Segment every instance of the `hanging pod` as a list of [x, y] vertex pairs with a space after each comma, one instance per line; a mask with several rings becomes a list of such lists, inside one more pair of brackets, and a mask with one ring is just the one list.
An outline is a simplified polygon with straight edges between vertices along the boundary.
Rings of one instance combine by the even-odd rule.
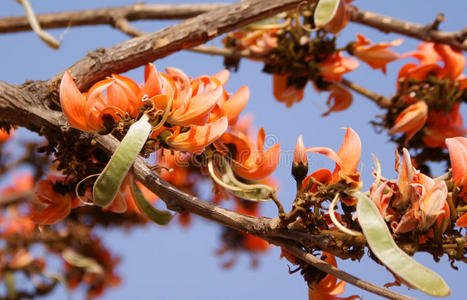
[[370, 248], [378, 259], [389, 269], [400, 278], [411, 286], [431, 296], [440, 297], [448, 296], [450, 293], [450, 289], [444, 280], [437, 274], [416, 261], [397, 246], [392, 237], [387, 226], [375, 204], [364, 194], [358, 191], [352, 191], [350, 195], [358, 199], [356, 209], [358, 220]]

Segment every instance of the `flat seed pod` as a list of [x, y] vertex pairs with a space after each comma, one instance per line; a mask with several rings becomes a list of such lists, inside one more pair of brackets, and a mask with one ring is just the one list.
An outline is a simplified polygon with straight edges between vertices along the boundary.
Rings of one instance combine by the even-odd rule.
[[321, 28], [328, 24], [333, 18], [336, 14], [340, 3], [340, 0], [320, 0], [315, 10], [314, 14], [314, 18], [315, 26], [319, 28]]
[[392, 237], [387, 226], [375, 204], [363, 193], [355, 191], [350, 194], [358, 199], [356, 211], [357, 211], [358, 221], [368, 242], [369, 247], [380, 261], [388, 268], [403, 280], [415, 288], [431, 296], [440, 297], [449, 296], [450, 290], [447, 284], [439, 275], [425, 267], [416, 261], [397, 246]]
[[253, 201], [268, 201], [272, 199], [270, 194], [275, 193], [275, 189], [267, 185], [261, 184], [249, 184], [241, 182], [237, 179], [236, 179], [230, 166], [224, 159], [222, 159], [223, 173], [221, 178], [218, 177], [214, 169], [213, 162], [211, 159], [208, 163], [208, 171], [214, 181], [219, 185], [227, 189], [232, 193], [237, 196], [243, 199]]
[[135, 203], [139, 210], [149, 219], [155, 223], [161, 225], [166, 225], [172, 220], [173, 216], [170, 212], [166, 211], [162, 211], [157, 209], [153, 207], [151, 203], [145, 198], [143, 193], [139, 187], [134, 179], [132, 178], [130, 188], [135, 201]]
[[264, 186], [258, 185], [253, 186], [249, 189], [246, 189], [237, 185], [236, 182], [232, 181], [228, 176], [224, 175], [222, 178], [223, 182], [231, 186], [237, 187], [242, 190], [231, 189], [230, 192], [240, 198], [247, 200], [260, 202], [263, 201], [271, 201], [271, 193], [270, 189], [266, 189]]
[[144, 113], [141, 118], [131, 126], [119, 146], [110, 159], [103, 171], [97, 179], [93, 187], [93, 198], [94, 204], [103, 207], [109, 206], [117, 194], [122, 182], [139, 153], [143, 147], [151, 131], [151, 126], [148, 122], [148, 118]]

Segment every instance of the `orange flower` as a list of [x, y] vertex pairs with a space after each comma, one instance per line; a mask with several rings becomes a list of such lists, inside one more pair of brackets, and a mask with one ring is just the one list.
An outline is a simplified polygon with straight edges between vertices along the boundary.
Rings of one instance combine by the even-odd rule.
[[11, 134], [12, 133], [9, 133], [3, 129], [0, 129], [0, 143], [2, 143], [6, 141], [10, 138]]
[[[169, 130], [165, 131], [169, 136], [165, 140], [166, 144], [172, 149], [180, 151], [189, 151], [198, 154], [202, 152], [204, 148], [222, 136], [228, 127], [227, 117], [224, 116], [216, 121], [200, 126], [192, 125], [188, 131], [181, 133], [181, 129], [178, 125], [171, 134]], [[162, 136], [165, 133], [161, 133]]]
[[[338, 282], [336, 277], [332, 275], [328, 274], [318, 282], [313, 284], [309, 290], [309, 300], [350, 300], [360, 298], [362, 297], [354, 295], [347, 297], [339, 297], [337, 296], [345, 292], [345, 281], [340, 281]], [[332, 266], [337, 267], [337, 263], [335, 257], [331, 254], [324, 252], [322, 254], [322, 259], [324, 256], [324, 261]]]
[[339, 52], [338, 54], [334, 54], [329, 56], [325, 61], [320, 64], [320, 74], [326, 81], [335, 82], [339, 82], [343, 74], [350, 72], [358, 68], [358, 62], [352, 58], [346, 57], [342, 57], [342, 54]]
[[47, 224], [53, 224], [65, 218], [70, 212], [71, 208], [77, 204], [69, 193], [63, 194], [59, 193], [54, 189], [54, 185], [59, 184], [65, 179], [63, 177], [48, 175], [46, 180], [39, 181], [36, 187], [36, 195], [38, 203], [42, 205], [42, 207], [37, 205], [33, 206], [31, 213], [31, 220], [42, 225]]
[[254, 150], [254, 145], [247, 136], [247, 135], [241, 132], [229, 133], [230, 132], [224, 133], [221, 137], [221, 141], [225, 144], [232, 144], [236, 148], [234, 160], [232, 163], [232, 167], [235, 173], [246, 179], [257, 180], [267, 177], [276, 169], [280, 158], [280, 144], [278, 143], [274, 145], [266, 151], [263, 150], [265, 139], [265, 132], [263, 128], [261, 128], [258, 133], [257, 140], [257, 146]]
[[291, 107], [295, 102], [299, 102], [303, 99], [304, 93], [304, 89], [299, 89], [294, 85], [287, 86], [287, 82], [290, 75], [288, 74], [281, 75], [277, 74], [273, 74], [273, 93], [275, 98], [280, 102], [284, 102], [287, 107]]
[[190, 125], [204, 125], [208, 122], [214, 121], [225, 115], [229, 122], [233, 122], [243, 109], [247, 103], [249, 98], [249, 89], [245, 86], [242, 87], [231, 97], [225, 92], [224, 87], [229, 77], [229, 73], [226, 69], [213, 76], [201, 76], [192, 80], [181, 70], [174, 68], [166, 68], [167, 74], [159, 73], [153, 64], [147, 64], [145, 71], [145, 76], [146, 80], [141, 93], [151, 99], [158, 110], [165, 110], [171, 99], [172, 102], [167, 122], [173, 125], [189, 126]]
[[444, 66], [439, 75], [441, 79], [442, 78], [449, 78], [455, 81], [461, 75], [464, 68], [466, 64], [466, 59], [461, 50], [455, 49], [448, 45], [444, 44], [435, 44], [434, 47], [435, 50], [439, 55], [444, 63]]
[[68, 121], [72, 127], [85, 131], [99, 131], [104, 129], [103, 115], [109, 115], [116, 119], [120, 118], [116, 114], [117, 111], [123, 115], [128, 114], [135, 118], [137, 114], [137, 109], [143, 104], [138, 98], [140, 90], [137, 84], [129, 78], [118, 75], [112, 75], [112, 77], [98, 82], [92, 86], [88, 93], [82, 94], [78, 89], [68, 70], [63, 75], [60, 87], [60, 100], [63, 111]]
[[360, 160], [361, 150], [361, 142], [357, 133], [350, 128], [348, 128], [342, 144], [337, 154], [333, 149], [325, 147], [317, 147], [307, 148], [307, 152], [318, 153], [325, 155], [337, 163], [332, 175], [332, 183], [344, 180], [355, 188], [360, 190], [362, 183], [359, 179], [360, 175], [357, 169]]
[[[277, 29], [260, 29], [251, 31], [241, 30], [237, 31], [229, 35], [228, 37], [235, 40], [235, 50], [248, 50], [252, 53], [259, 56], [265, 56], [277, 47], [277, 39], [276, 35]], [[224, 44], [230, 40], [227, 38], [223, 40]], [[227, 45], [228, 48], [231, 45]]]
[[452, 178], [454, 182], [455, 182], [457, 186], [464, 186], [467, 182], [467, 139], [464, 137], [456, 137], [452, 138], [449, 138], [445, 141], [449, 151], [450, 160], [452, 169]]
[[424, 101], [421, 100], [407, 107], [396, 119], [392, 128], [387, 132], [392, 135], [396, 133], [405, 133], [405, 143], [407, 143], [424, 125], [427, 119], [428, 107]]
[[[440, 78], [449, 78], [452, 80], [461, 80], [460, 76], [466, 64], [466, 60], [461, 51], [453, 49], [451, 46], [443, 44], [427, 43], [423, 43], [418, 46], [418, 51], [410, 52], [404, 55], [405, 57], [410, 56], [417, 58], [420, 62], [420, 65], [410, 63], [403, 66], [404, 72], [398, 78], [411, 78], [421, 80], [425, 80], [429, 74], [434, 74]], [[443, 68], [436, 63], [440, 61], [444, 62]]]
[[328, 88], [331, 92], [326, 102], [326, 103], [329, 108], [326, 112], [321, 115], [326, 116], [330, 114], [331, 112], [336, 111], [342, 111], [346, 109], [351, 105], [353, 101], [353, 97], [351, 93], [347, 89], [342, 86], [338, 84], [333, 84]]
[[369, 65], [374, 69], [381, 69], [384, 74], [386, 74], [386, 64], [387, 64], [402, 57], [397, 53], [386, 48], [400, 45], [402, 43], [402, 39], [398, 39], [393, 41], [389, 43], [380, 43], [372, 45], [370, 41], [364, 36], [360, 34], [357, 34], [357, 41], [353, 47], [352, 52], [356, 57], [365, 62]]
[[[397, 158], [396, 166], [398, 169], [399, 175], [397, 183], [399, 190], [399, 195], [393, 205], [398, 209], [406, 211], [399, 223], [393, 221], [391, 225], [395, 233], [402, 233], [409, 232], [417, 228], [423, 232], [428, 230], [438, 219], [440, 224], [442, 219], [449, 216], [449, 207], [447, 203], [448, 190], [445, 181], [435, 181], [431, 178], [421, 173], [412, 166], [410, 154], [407, 149], [403, 148], [403, 161], [401, 165]], [[408, 203], [410, 205], [407, 210]]]
[[444, 112], [430, 111], [428, 113], [428, 119], [426, 125], [425, 131], [425, 135], [422, 139], [425, 145], [429, 147], [433, 147], [446, 148], [445, 139], [460, 136], [465, 136], [467, 132], [464, 126], [463, 118], [460, 112], [460, 106], [461, 105], [457, 104], [452, 107], [452, 111], [448, 114]]

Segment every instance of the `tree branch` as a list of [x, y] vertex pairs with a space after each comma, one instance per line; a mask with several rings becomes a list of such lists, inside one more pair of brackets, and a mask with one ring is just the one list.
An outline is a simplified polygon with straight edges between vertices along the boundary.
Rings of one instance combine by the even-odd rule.
[[467, 37], [467, 28], [454, 32], [442, 31], [436, 30], [440, 22], [439, 19], [431, 24], [426, 26], [386, 16], [366, 11], [351, 10], [350, 18], [352, 22], [357, 23], [375, 28], [387, 33], [392, 32], [415, 38], [424, 41], [448, 44], [460, 49], [467, 50], [467, 42], [465, 41]]
[[[303, 0], [274, 0], [264, 1], [250, 0], [227, 6], [167, 28], [161, 31], [130, 40], [110, 48], [94, 51], [69, 68], [81, 89], [85, 89], [97, 80], [113, 73], [120, 73], [137, 67], [180, 50], [199, 45], [221, 34], [263, 18], [293, 8]], [[227, 210], [178, 190], [151, 171], [141, 157], [134, 162], [133, 171], [137, 179], [145, 185], [167, 203], [168, 208], [178, 211], [187, 210], [208, 219], [232, 228], [255, 235], [286, 246], [294, 239], [294, 232], [290, 230], [290, 239], [284, 239], [286, 232], [279, 230], [279, 220], [275, 219], [251, 217]], [[0, 81], [0, 120], [20, 125], [41, 134], [53, 132], [58, 135], [80, 132], [69, 127], [62, 112], [53, 110], [46, 104], [58, 99], [58, 88], [62, 72], [47, 81], [30, 82], [16, 86]], [[95, 134], [87, 134], [105, 151], [112, 153], [118, 145], [118, 141], [110, 135], [102, 136]], [[332, 242], [313, 245], [313, 240], [309, 239], [310, 247], [334, 253], [340, 251]], [[304, 251], [288, 246], [293, 254], [305, 258], [304, 260], [312, 264], [316, 263]], [[409, 299], [396, 293], [385, 291], [397, 299]], [[377, 287], [373, 292], [381, 295], [386, 289]], [[337, 277], [345, 280], [344, 272], [336, 272]], [[321, 260], [318, 265], [323, 268]]]
[[[368, 283], [329, 265], [291, 244], [295, 244], [297, 240], [306, 242], [306, 246], [332, 253], [338, 251], [329, 236], [308, 236], [302, 233], [280, 228], [280, 219], [258, 218], [244, 215], [220, 207], [183, 192], [177, 189], [162, 179], [150, 169], [142, 158], [138, 157], [133, 165], [133, 172], [136, 178], [164, 201], [169, 209], [177, 211], [186, 210], [210, 220], [237, 230], [258, 236], [272, 243], [283, 247], [294, 255], [319, 269], [334, 275], [339, 278], [361, 288], [390, 299], [413, 299], [408, 297]], [[60, 112], [51, 110], [39, 102], [37, 95], [27, 91], [24, 87], [11, 85], [0, 81], [0, 119], [9, 122], [15, 121], [16, 124], [30, 128], [34, 128], [40, 132], [47, 130], [60, 131], [75, 131], [62, 123], [66, 117]], [[110, 135], [103, 136], [95, 134], [89, 134], [105, 152], [111, 153], [115, 151], [119, 143], [117, 139]], [[9, 112], [14, 112], [9, 116]]]
[[304, 261], [312, 265], [322, 271], [335, 276], [347, 282], [360, 288], [389, 299], [412, 300], [417, 300], [411, 297], [399, 294], [386, 289], [382, 290], [382, 288], [376, 285], [366, 282], [335, 267], [319, 259], [313, 255], [305, 252], [297, 246], [289, 244], [284, 243], [280, 241], [271, 241], [275, 244], [283, 248], [290, 253], [299, 259]]
[[378, 94], [367, 89], [360, 85], [350, 81], [344, 78], [343, 77], [340, 83], [358, 93], [366, 97], [374, 102], [381, 108], [386, 108], [390, 107], [391, 103], [391, 100], [387, 98], [382, 95]]
[[[190, 18], [209, 11], [217, 11], [231, 5], [222, 3], [214, 4], [144, 4], [140, 3], [135, 5], [100, 9], [75, 11], [45, 14], [37, 15], [37, 18], [43, 29], [58, 28], [92, 25], [114, 25], [116, 19], [124, 18], [129, 22], [137, 20], [157, 20], [180, 19]], [[352, 22], [375, 28], [387, 33], [392, 32], [397, 33], [414, 38], [430, 42], [444, 43], [467, 51], [467, 28], [457, 31], [441, 31], [437, 29], [442, 20], [438, 15], [433, 23], [426, 25], [422, 25], [366, 11], [360, 11], [353, 9], [350, 14]], [[0, 33], [11, 33], [31, 30], [31, 29], [26, 17], [9, 17], [0, 19]]]
[[[209, 11], [221, 9], [229, 5], [225, 3], [213, 4], [150, 4], [139, 3], [128, 6], [74, 11], [44, 14], [36, 15], [38, 21], [44, 29], [62, 28], [79, 26], [100, 25], [107, 25], [112, 24], [114, 16], [123, 17], [130, 21], [141, 20], [160, 20], [183, 19], [190, 18]], [[22, 16], [0, 18], [0, 33], [11, 33], [31, 30], [28, 20]]]

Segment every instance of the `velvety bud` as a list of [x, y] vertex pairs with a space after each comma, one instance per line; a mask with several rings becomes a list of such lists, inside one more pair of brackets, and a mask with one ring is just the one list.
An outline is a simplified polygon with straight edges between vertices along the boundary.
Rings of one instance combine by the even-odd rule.
[[295, 179], [297, 182], [301, 182], [306, 176], [308, 172], [308, 166], [307, 155], [305, 147], [303, 141], [302, 136], [299, 136], [295, 147], [293, 158], [292, 170], [292, 174]]

